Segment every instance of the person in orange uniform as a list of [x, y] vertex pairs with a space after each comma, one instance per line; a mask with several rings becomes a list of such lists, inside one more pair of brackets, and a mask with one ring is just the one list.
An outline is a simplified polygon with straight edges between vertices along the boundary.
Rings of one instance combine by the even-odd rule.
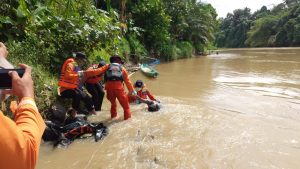
[[[142, 99], [147, 100], [149, 98], [150, 100], [160, 102], [154, 98], [154, 97], [146, 87], [146, 85], [142, 82], [144, 81], [138, 80], [137, 80], [134, 85], [135, 89], [136, 93], [137, 91], [137, 96], [141, 98]], [[129, 95], [129, 97], [128, 95], [129, 101], [130, 103], [135, 102], [140, 103], [140, 100], [136, 98], [136, 96]]]
[[85, 106], [89, 112], [89, 114], [96, 114], [94, 106], [92, 99], [87, 93], [83, 91], [82, 86], [83, 75], [83, 71], [80, 70], [80, 66], [83, 65], [86, 59], [86, 55], [85, 54], [81, 52], [77, 52], [75, 57], [67, 59], [62, 66], [60, 78], [58, 84], [60, 88], [60, 95], [65, 98], [72, 98], [72, 116], [75, 116], [79, 110], [80, 101], [84, 102]]
[[[0, 158], [0, 168], [7, 169], [34, 169], [38, 158], [39, 148], [42, 136], [45, 128], [45, 124], [39, 112], [34, 100], [34, 96], [33, 83], [31, 75], [31, 69], [28, 65], [20, 64], [20, 67], [25, 69], [25, 72], [22, 78], [15, 72], [10, 72], [10, 76], [12, 77], [12, 90], [4, 92], [9, 93], [14, 95], [18, 97], [20, 101], [16, 106], [14, 110], [14, 121], [7, 117], [0, 111], [0, 151], [1, 149]], [[7, 52], [6, 48], [4, 44], [0, 42], [0, 56], [2, 60], [7, 57]], [[3, 63], [4, 62], [0, 62], [0, 66], [4, 68]], [[0, 97], [0, 102], [2, 101]]]
[[105, 74], [105, 82], [106, 80], [105, 88], [107, 92], [107, 98], [111, 103], [111, 118], [116, 118], [117, 116], [117, 107], [116, 98], [119, 101], [124, 111], [124, 120], [131, 118], [131, 114], [128, 99], [124, 89], [123, 83], [124, 81], [128, 90], [130, 94], [136, 94], [136, 93], [133, 88], [132, 84], [129, 79], [128, 74], [126, 70], [122, 65], [123, 63], [121, 57], [117, 55], [113, 55], [115, 56], [110, 57], [110, 63], [111, 63]]
[[[85, 86], [88, 91], [92, 96], [93, 103], [96, 111], [101, 111], [102, 104], [103, 100], [105, 94], [102, 82], [103, 82], [104, 78], [104, 76], [103, 74], [99, 74], [101, 75], [91, 77], [86, 79], [85, 84]], [[97, 65], [95, 64], [90, 66], [87, 70], [93, 70], [102, 67], [106, 65], [105, 61], [99, 61], [101, 62]]]

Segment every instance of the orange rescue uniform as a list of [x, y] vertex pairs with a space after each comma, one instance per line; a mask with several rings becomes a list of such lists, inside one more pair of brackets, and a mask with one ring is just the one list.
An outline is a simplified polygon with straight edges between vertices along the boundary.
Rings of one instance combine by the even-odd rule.
[[[120, 80], [112, 81], [108, 80], [105, 85], [105, 88], [107, 92], [107, 98], [111, 103], [111, 118], [115, 118], [117, 115], [117, 107], [116, 98], [119, 101], [124, 111], [124, 120], [131, 118], [131, 114], [128, 99], [124, 89], [123, 82]], [[133, 88], [132, 84], [129, 79], [128, 74], [125, 68], [122, 65], [122, 73], [123, 81], [124, 81], [129, 92], [130, 93], [132, 93], [134, 89]]]
[[[60, 92], [62, 92], [65, 90], [70, 89], [74, 89], [78, 88], [79, 82], [79, 76], [75, 69], [76, 62], [75, 61], [73, 58], [70, 58], [65, 61], [61, 70], [61, 72], [60, 79], [58, 84], [60, 87]], [[89, 79], [90, 78], [98, 76], [98, 75], [102, 74], [108, 69], [109, 65], [107, 63], [105, 66], [95, 69], [90, 69], [85, 71], [85, 78]]]
[[[155, 101], [157, 100], [154, 98], [154, 97], [144, 85], [140, 91], [137, 91], [137, 95], [141, 98], [144, 99], [148, 99], [148, 96], [150, 100]], [[131, 103], [136, 101], [136, 96], [134, 96], [128, 95], [129, 102]]]
[[147, 99], [148, 96], [149, 98], [150, 99], [153, 101], [157, 101], [156, 100], [152, 94], [148, 91], [146, 87], [143, 87], [142, 90], [138, 91], [137, 94], [137, 95], [143, 99]]
[[40, 143], [45, 128], [45, 124], [37, 108], [33, 99], [28, 97], [24, 97], [19, 104], [15, 112], [15, 122], [14, 122], [3, 114], [4, 113], [0, 112], [0, 147], [1, 151], [0, 156], [0, 168], [7, 169], [34, 169], [37, 161]]
[[60, 78], [58, 84], [60, 87], [60, 93], [68, 89], [74, 89], [78, 88], [79, 82], [79, 76], [77, 72], [75, 71], [75, 67], [76, 63], [74, 59], [72, 58], [68, 58], [64, 63], [62, 67], [61, 72]]
[[[87, 78], [87, 80], [85, 82], [89, 84], [96, 84], [104, 79], [102, 77], [101, 75], [102, 74], [95, 76]], [[91, 66], [87, 69], [87, 71], [94, 70], [98, 68], [98, 64], [97, 66], [96, 64]]]

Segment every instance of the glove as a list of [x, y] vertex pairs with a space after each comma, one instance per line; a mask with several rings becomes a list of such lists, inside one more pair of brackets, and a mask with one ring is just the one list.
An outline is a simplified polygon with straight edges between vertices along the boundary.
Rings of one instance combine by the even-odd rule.
[[83, 71], [78, 71], [77, 74], [78, 74], [80, 83], [84, 83], [85, 77], [85, 72]]
[[79, 71], [77, 72], [80, 79], [82, 79], [84, 76], [84, 71]]
[[137, 96], [137, 93], [134, 89], [131, 94], [133, 96]]

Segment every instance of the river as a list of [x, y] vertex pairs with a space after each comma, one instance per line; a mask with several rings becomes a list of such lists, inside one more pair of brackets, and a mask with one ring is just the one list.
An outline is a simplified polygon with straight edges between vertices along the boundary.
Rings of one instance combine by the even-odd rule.
[[154, 95], [164, 104], [159, 112], [154, 113], [146, 112], [146, 105], [131, 105], [133, 119], [123, 122], [123, 111], [119, 109], [119, 119], [110, 121], [109, 103], [105, 100], [103, 110], [97, 117], [90, 117], [94, 121], [102, 121], [109, 126], [110, 134], [103, 140], [95, 143], [92, 138], [77, 140], [66, 149], [58, 148], [54, 149], [47, 143], [42, 143], [37, 168], [42, 169], [93, 169], [106, 168], [150, 169], [155, 168], [214, 169], [229, 169], [233, 168], [242, 169], [296, 169], [300, 168], [300, 52], [300, 48], [280, 48], [272, 49], [263, 48], [259, 49], [230, 49], [221, 51], [217, 54], [180, 60], [169, 63], [165, 63], [155, 66], [160, 73], [157, 79], [149, 79], [139, 72], [130, 77], [133, 82], [138, 79], [143, 80]]

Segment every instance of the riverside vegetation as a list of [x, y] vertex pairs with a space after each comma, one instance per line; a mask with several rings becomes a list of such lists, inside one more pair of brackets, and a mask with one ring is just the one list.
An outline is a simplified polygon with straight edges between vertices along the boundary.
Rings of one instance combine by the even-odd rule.
[[90, 63], [96, 63], [101, 59], [108, 61], [111, 54], [120, 54], [125, 60], [129, 60], [133, 56], [137, 59], [142, 59], [146, 56], [158, 58], [168, 61], [180, 58], [190, 57], [195, 53], [203, 53], [207, 49], [211, 47], [214, 41], [214, 34], [217, 27], [216, 12], [212, 6], [195, 0], [120, 0], [116, 1], [106, 0], [87, 0], [83, 1], [75, 0], [2, 0], [0, 8], [0, 41], [5, 42], [9, 51], [9, 60], [14, 64], [21, 63], [25, 63], [33, 67], [33, 76], [35, 84], [35, 90], [36, 100], [41, 112], [44, 113], [47, 109], [57, 98], [56, 86], [61, 66], [66, 58], [72, 56], [72, 52], [83, 51], [87, 54]]
[[300, 46], [300, 0], [284, 0], [281, 4], [276, 5], [269, 9], [265, 6], [261, 7], [261, 9], [256, 11], [252, 14], [249, 8], [235, 10], [233, 13], [229, 13], [226, 18], [222, 18], [218, 21], [220, 25], [216, 34], [216, 38], [215, 45], [218, 47], [228, 48], [249, 47], [279, 47]]

